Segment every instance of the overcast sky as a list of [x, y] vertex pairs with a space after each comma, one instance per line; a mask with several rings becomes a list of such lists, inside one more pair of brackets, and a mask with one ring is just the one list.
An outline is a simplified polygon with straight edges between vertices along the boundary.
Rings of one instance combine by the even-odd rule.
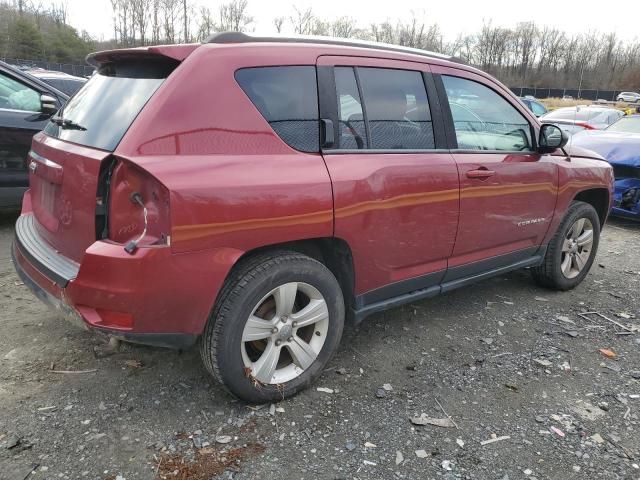
[[[542, 1], [526, 2], [494, 0], [460, 0], [431, 2], [424, 0], [295, 0], [249, 0], [249, 12], [255, 19], [253, 26], [256, 33], [273, 33], [272, 19], [277, 16], [291, 16], [294, 4], [301, 10], [311, 7], [317, 16], [328, 18], [347, 16], [354, 18], [359, 25], [365, 26], [373, 22], [380, 22], [388, 19], [409, 18], [413, 9], [419, 16], [423, 15], [427, 23], [438, 23], [447, 40], [452, 40], [460, 33], [472, 33], [478, 31], [484, 20], [491, 20], [494, 25], [513, 26], [518, 22], [532, 20], [541, 25], [556, 26], [569, 33], [578, 33], [593, 30], [604, 32], [616, 31], [621, 39], [630, 40], [639, 37], [640, 5], [637, 0], [617, 0], [612, 2]], [[85, 30], [99, 39], [110, 38], [113, 26], [109, 0], [66, 0], [69, 8], [69, 22], [79, 30]], [[208, 6], [213, 9], [224, 2], [209, 0], [190, 0], [192, 4]], [[638, 17], [634, 21], [632, 13]], [[604, 14], [608, 9], [610, 14]]]

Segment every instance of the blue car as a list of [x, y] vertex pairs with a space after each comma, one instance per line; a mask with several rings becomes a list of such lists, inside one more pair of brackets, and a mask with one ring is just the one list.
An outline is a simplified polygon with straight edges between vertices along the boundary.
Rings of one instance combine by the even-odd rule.
[[611, 213], [618, 216], [640, 220], [640, 113], [635, 115], [625, 116], [603, 130], [587, 130], [574, 134], [569, 141], [573, 144], [596, 152], [603, 156], [614, 167], [615, 185], [614, 202]]

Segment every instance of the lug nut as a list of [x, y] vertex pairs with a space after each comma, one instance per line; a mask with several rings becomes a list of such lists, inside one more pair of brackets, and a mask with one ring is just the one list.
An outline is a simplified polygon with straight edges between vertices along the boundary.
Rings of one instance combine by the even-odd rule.
[[293, 328], [297, 327], [297, 323], [298, 323], [297, 321], [293, 321], [292, 323], [292, 327], [295, 327]]
[[293, 340], [294, 340], [292, 336], [288, 338], [287, 341], [289, 342], [293, 342]]
[[278, 332], [278, 328], [277, 327], [273, 327], [271, 330], [272, 333], [274, 334]]
[[285, 315], [283, 315], [280, 319], [281, 322], [285, 323], [287, 320], [287, 316]]
[[276, 346], [280, 346], [282, 342], [280, 341], [282, 340], [277, 340], [275, 343]]

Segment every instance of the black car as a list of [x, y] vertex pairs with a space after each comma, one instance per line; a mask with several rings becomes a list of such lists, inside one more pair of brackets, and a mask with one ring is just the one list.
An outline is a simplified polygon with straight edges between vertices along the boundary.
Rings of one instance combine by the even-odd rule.
[[23, 193], [28, 187], [27, 156], [33, 135], [43, 129], [50, 117], [68, 100], [69, 96], [39, 79], [5, 63], [0, 61], [0, 208], [20, 206]]
[[87, 81], [86, 78], [74, 76], [63, 72], [59, 72], [41, 69], [33, 69], [29, 70], [26, 70], [27, 73], [41, 80], [59, 91], [64, 93], [69, 96], [73, 96]]

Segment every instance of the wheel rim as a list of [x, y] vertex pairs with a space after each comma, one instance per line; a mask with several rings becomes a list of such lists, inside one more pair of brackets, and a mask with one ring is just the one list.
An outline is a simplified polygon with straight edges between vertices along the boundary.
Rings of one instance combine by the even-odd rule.
[[575, 278], [584, 270], [591, 255], [594, 238], [594, 231], [593, 226], [590, 220], [586, 218], [581, 218], [576, 220], [567, 233], [563, 242], [561, 264], [561, 271], [566, 278]]
[[260, 300], [247, 320], [242, 334], [241, 349], [245, 370], [254, 379], [264, 384], [282, 384], [297, 378], [312, 365], [317, 358], [327, 338], [329, 315], [326, 301], [320, 292], [314, 287], [305, 283], [291, 282], [276, 287]]

